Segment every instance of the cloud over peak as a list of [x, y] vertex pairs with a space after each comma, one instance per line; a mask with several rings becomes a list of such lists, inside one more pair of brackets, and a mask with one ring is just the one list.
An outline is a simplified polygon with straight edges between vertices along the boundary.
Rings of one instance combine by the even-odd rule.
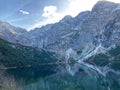
[[57, 9], [57, 7], [55, 6], [49, 5], [51, 6], [46, 6], [44, 7], [42, 16], [47, 18], [55, 16]]
[[50, 6], [46, 6], [44, 7], [42, 17], [45, 17], [44, 20], [41, 21], [33, 25], [33, 26], [28, 30], [33, 29], [37, 27], [40, 27], [44, 25], [55, 23], [57, 22], [65, 16], [65, 15], [66, 14], [57, 12], [57, 7], [52, 5], [48, 5]]

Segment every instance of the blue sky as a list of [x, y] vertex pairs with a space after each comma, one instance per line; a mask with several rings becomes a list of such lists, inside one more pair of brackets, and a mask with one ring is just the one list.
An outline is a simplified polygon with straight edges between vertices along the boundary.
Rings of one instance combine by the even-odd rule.
[[44, 8], [47, 6], [56, 6], [57, 8], [57, 12], [59, 12], [59, 13], [65, 10], [63, 10], [67, 4], [67, 0], [65, 3], [64, 1], [66, 0], [58, 0], [60, 1], [56, 0], [0, 0], [0, 19], [1, 21], [5, 21], [11, 23], [13, 25], [21, 27], [28, 29], [32, 28], [33, 27], [34, 29], [34, 25], [40, 22], [41, 21], [43, 21], [47, 18], [41, 15], [44, 13]]
[[[61, 19], [66, 15], [70, 15], [74, 17], [80, 13], [81, 11], [90, 10], [91, 10], [94, 5], [98, 0], [0, 0], [0, 19], [1, 21], [5, 21], [15, 26], [24, 28], [28, 30], [45, 25], [50, 23], [54, 23], [59, 21]], [[120, 0], [112, 0], [115, 2], [120, 2]]]

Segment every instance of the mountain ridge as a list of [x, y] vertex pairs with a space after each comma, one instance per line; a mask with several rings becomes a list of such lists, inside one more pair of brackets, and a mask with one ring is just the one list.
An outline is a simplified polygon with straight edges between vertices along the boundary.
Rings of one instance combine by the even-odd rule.
[[[120, 26], [119, 23], [120, 19], [119, 21], [120, 14], [119, 16], [120, 8], [119, 10], [120, 4], [110, 2], [106, 1], [101, 1], [97, 2], [91, 11], [88, 11], [82, 12], [75, 17], [74, 18], [68, 15], [69, 16], [65, 16], [62, 20], [61, 19], [58, 23], [52, 24], [47, 25], [40, 28], [37, 28], [29, 32], [28, 32], [24, 30], [20, 30], [24, 33], [21, 33], [18, 29], [18, 33], [16, 30], [18, 28], [13, 27], [13, 30], [10, 26], [10, 28], [6, 28], [6, 26], [3, 26], [9, 33], [6, 34], [6, 36], [1, 36], [5, 34], [4, 33], [2, 30], [0, 34], [0, 38], [4, 39], [13, 43], [18, 43], [27, 46], [29, 46], [41, 48], [60, 53], [57, 51], [64, 52], [68, 49], [71, 48], [76, 51], [84, 50], [86, 48], [90, 46], [93, 48], [98, 46], [101, 42], [102, 47], [108, 48], [114, 44], [115, 44], [120, 41], [120, 34], [119, 36], [120, 30], [119, 31]], [[1, 31], [2, 29], [3, 28], [0, 28]]]

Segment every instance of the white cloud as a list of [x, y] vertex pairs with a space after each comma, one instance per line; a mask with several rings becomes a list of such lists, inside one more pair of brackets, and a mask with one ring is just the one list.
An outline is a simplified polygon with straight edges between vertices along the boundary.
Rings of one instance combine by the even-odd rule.
[[120, 3], [120, 0], [107, 0], [109, 1], [117, 3]]
[[69, 4], [70, 3], [68, 8], [66, 12], [68, 14], [74, 17], [80, 13], [81, 11], [90, 10], [91, 10], [92, 6], [96, 3], [97, 0], [90, 0], [90, 4], [88, 0], [69, 0]]
[[45, 6], [43, 10], [45, 12], [41, 15], [44, 17], [51, 18], [49, 17], [54, 17], [56, 13], [57, 7], [55, 6], [50, 5], [52, 6]]
[[29, 15], [30, 13], [26, 11], [22, 10], [20, 10], [18, 11], [24, 15]]

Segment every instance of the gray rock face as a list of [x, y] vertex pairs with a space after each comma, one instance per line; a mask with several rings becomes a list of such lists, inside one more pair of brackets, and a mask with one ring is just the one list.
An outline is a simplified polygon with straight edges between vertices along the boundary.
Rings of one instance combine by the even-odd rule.
[[102, 2], [98, 2], [94, 7], [92, 11], [93, 13], [93, 18], [95, 18], [96, 22], [92, 23], [96, 26], [92, 26], [93, 29], [94, 27], [94, 31], [92, 32], [98, 32], [95, 37], [97, 38], [97, 42], [98, 42], [98, 38], [101, 39], [101, 42], [104, 47], [109, 47], [114, 44], [118, 42], [119, 42], [120, 36], [119, 31], [120, 33], [120, 25], [118, 23], [120, 22], [119, 17], [120, 19], [120, 4], [110, 3], [111, 2], [100, 1]]
[[[73, 18], [74, 23], [73, 21], [72, 25], [74, 25], [74, 30], [75, 32], [67, 35], [64, 38], [60, 39], [60, 40], [57, 44], [51, 45], [52, 50], [57, 48], [58, 49], [63, 49], [64, 46], [66, 48], [64, 49], [73, 48], [74, 50], [78, 50], [78, 51], [87, 47], [88, 49], [90, 49], [92, 45], [92, 47], [94, 47], [98, 46], [100, 43], [103, 47], [107, 48], [114, 44], [115, 44], [120, 41], [120, 8], [120, 4], [113, 3], [104, 1], [100, 1], [94, 6], [91, 12], [86, 12], [80, 13], [77, 17]], [[75, 28], [77, 28], [77, 30], [75, 31]], [[89, 47], [90, 45], [90, 48], [88, 48]]]
[[29, 38], [30, 36], [32, 46], [38, 47], [41, 48], [47, 48], [47, 49], [56, 51], [59, 50], [66, 50], [66, 47], [69, 41], [76, 32], [81, 28], [80, 26], [87, 16], [88, 13], [89, 15], [89, 12], [84, 12], [82, 13], [75, 18], [73, 18], [70, 16], [66, 16], [61, 20], [60, 21], [60, 22], [53, 24], [48, 25], [41, 28], [38, 28], [30, 32], [29, 33]]
[[16, 41], [21, 44], [24, 45], [36, 47], [41, 48], [43, 48], [57, 52], [64, 51], [65, 51], [69, 48], [71, 48], [77, 51], [90, 47], [94, 48], [100, 44], [104, 47], [107, 48], [114, 44], [119, 42], [120, 40], [120, 4], [104, 1], [100, 1], [93, 7], [92, 11], [86, 11], [81, 13], [77, 16], [74, 18], [70, 16], [66, 16], [61, 20], [58, 23], [52, 24], [47, 25], [40, 28], [37, 28], [29, 32], [26, 31], [20, 28], [16, 28], [5, 23], [0, 22], [0, 37], [9, 41], [12, 42], [16, 43]]

